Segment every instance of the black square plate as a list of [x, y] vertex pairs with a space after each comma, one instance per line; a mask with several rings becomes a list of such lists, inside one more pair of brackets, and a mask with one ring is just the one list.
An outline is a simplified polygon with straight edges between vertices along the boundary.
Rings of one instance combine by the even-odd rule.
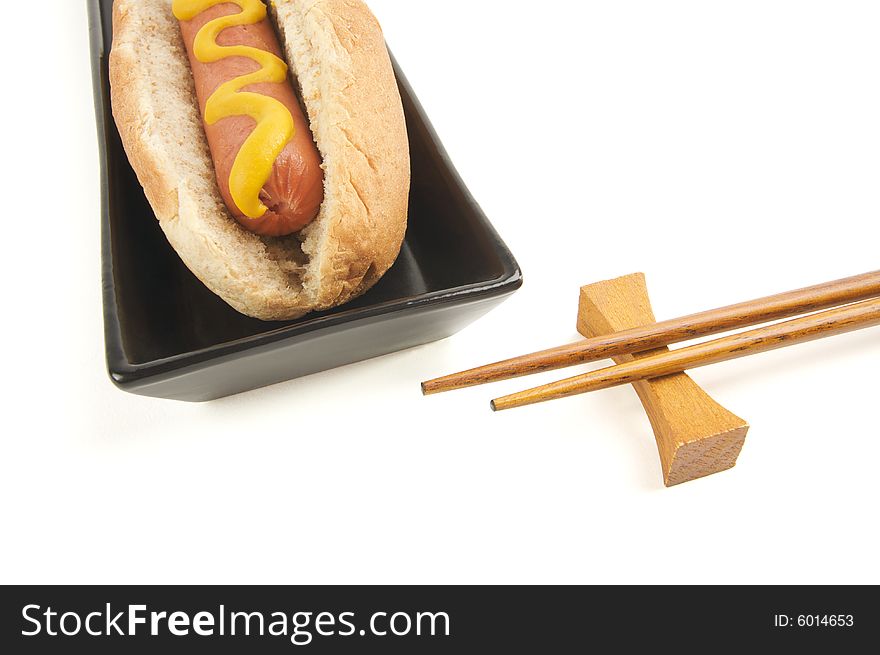
[[88, 0], [94, 88], [102, 171], [102, 246], [106, 356], [110, 377], [123, 390], [144, 395], [190, 401], [206, 401], [442, 339], [452, 335], [493, 308], [523, 284], [519, 266], [461, 181], [400, 69], [394, 64], [406, 114], [412, 157], [412, 185], [407, 236], [398, 262], [371, 291], [348, 305], [291, 322], [267, 323], [238, 314], [199, 282], [182, 263], [164, 237], [124, 152], [111, 114], [107, 60], [112, 38], [111, 0]]

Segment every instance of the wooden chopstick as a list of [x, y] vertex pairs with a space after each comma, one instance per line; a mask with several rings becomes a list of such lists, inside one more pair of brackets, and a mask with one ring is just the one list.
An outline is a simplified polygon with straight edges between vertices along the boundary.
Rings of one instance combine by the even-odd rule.
[[701, 337], [835, 307], [880, 296], [880, 270], [856, 276], [665, 321], [513, 358], [427, 381], [421, 384], [424, 395], [429, 395], [527, 375], [648, 350]]
[[880, 325], [880, 297], [718, 339], [595, 371], [496, 399], [491, 404], [493, 410], [500, 411], [664, 376], [704, 366], [871, 327]]

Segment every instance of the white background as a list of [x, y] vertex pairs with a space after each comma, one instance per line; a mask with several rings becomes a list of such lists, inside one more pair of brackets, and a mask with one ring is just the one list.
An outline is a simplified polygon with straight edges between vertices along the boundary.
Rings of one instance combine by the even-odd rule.
[[184, 404], [125, 395], [110, 384], [104, 370], [100, 289], [98, 167], [84, 2], [46, 1], [8, 4], [2, 47], [5, 61], [3, 180], [4, 431], [0, 470], [0, 578], [3, 582], [210, 583], [569, 583], [878, 583], [878, 371], [880, 332], [875, 329], [697, 371], [693, 377], [721, 402], [753, 424], [736, 469], [672, 489], [663, 488], [656, 448], [644, 413], [629, 387], [493, 416], [487, 399], [523, 387], [521, 380], [429, 399], [421, 397], [418, 383], [425, 378], [573, 339], [578, 286], [638, 270], [646, 272], [657, 314], [664, 318], [875, 269], [880, 247], [880, 6], [872, 2], [611, 2], [448, 0], [441, 3], [377, 0], [371, 3], [400, 62], [469, 186], [520, 261], [527, 283], [514, 297], [479, 323], [443, 342], [207, 404]]

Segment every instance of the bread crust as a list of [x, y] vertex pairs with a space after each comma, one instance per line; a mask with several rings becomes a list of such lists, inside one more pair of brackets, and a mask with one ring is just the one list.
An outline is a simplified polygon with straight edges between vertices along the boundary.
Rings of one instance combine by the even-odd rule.
[[288, 320], [345, 303], [368, 290], [395, 263], [406, 231], [410, 170], [408, 142], [402, 105], [381, 28], [361, 0], [278, 0], [270, 7], [293, 74], [299, 82], [303, 100], [324, 165], [326, 197], [317, 219], [296, 237], [266, 239], [247, 232], [232, 219], [219, 194], [182, 39], [169, 0], [116, 0], [114, 7], [114, 39], [109, 62], [113, 112], [126, 152], [165, 234], [186, 265], [202, 282], [239, 312], [264, 320]]

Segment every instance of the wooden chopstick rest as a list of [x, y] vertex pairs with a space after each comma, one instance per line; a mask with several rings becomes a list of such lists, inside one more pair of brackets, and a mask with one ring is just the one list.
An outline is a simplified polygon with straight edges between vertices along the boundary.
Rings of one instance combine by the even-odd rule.
[[[657, 444], [665, 486], [672, 486], [730, 469], [735, 465], [749, 429], [747, 422], [721, 406], [684, 372], [667, 377], [637, 382], [633, 384], [651, 423]], [[593, 338], [655, 323], [644, 274], [638, 273], [581, 287], [577, 329], [585, 338]], [[629, 362], [669, 350], [664, 347], [633, 355], [623, 355], [613, 358], [617, 364]]]
[[[583, 287], [578, 327], [587, 340], [524, 355], [423, 382], [422, 391], [427, 395], [613, 357], [615, 365], [501, 397], [490, 402], [496, 412], [628, 384], [634, 385], [653, 425], [667, 486], [731, 468], [735, 463], [748, 430], [748, 424], [716, 403], [684, 373], [691, 369], [880, 325], [880, 270], [661, 322], [654, 319], [642, 273]], [[794, 316], [800, 317], [670, 351], [668, 345]]]

